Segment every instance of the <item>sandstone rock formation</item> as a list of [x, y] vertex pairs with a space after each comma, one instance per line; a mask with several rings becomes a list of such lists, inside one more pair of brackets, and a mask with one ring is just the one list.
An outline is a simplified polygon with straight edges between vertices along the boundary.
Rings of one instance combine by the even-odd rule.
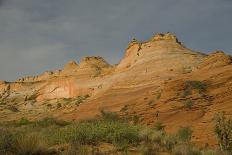
[[232, 59], [231, 56], [225, 55], [226, 54], [222, 51], [217, 51], [215, 52], [214, 52], [210, 54], [203, 60], [202, 64], [199, 65], [198, 68], [203, 69], [209, 69], [218, 67], [222, 67], [228, 65], [230, 65], [232, 63]]
[[[11, 83], [0, 81], [0, 100], [4, 100], [9, 104], [16, 104], [20, 112], [16, 113], [0, 110], [0, 120], [9, 119], [7, 120], [18, 119], [22, 116], [29, 117], [36, 119], [50, 115], [70, 120], [76, 119], [78, 120], [95, 118], [99, 113], [99, 109], [104, 108], [108, 110], [117, 112], [121, 115], [129, 118], [138, 117], [140, 123], [151, 125], [159, 121], [165, 123], [167, 132], [173, 132], [181, 126], [191, 126], [193, 130], [194, 142], [204, 145], [206, 143], [211, 145], [215, 145], [215, 138], [213, 132], [212, 118], [216, 112], [224, 111], [229, 115], [232, 110], [232, 73], [231, 56], [227, 56], [222, 52], [215, 52], [208, 55], [188, 49], [179, 41], [176, 36], [170, 33], [154, 35], [151, 39], [141, 43], [134, 38], [129, 44], [124, 56], [118, 65], [113, 66], [109, 64], [101, 57], [87, 57], [81, 60], [79, 64], [74, 61], [68, 62], [62, 70], [46, 72], [38, 76], [26, 77]], [[79, 96], [91, 96], [78, 106], [66, 103], [60, 108], [56, 108], [57, 101], [71, 98], [75, 100]], [[199, 90], [192, 86], [191, 90], [186, 88], [186, 83], [195, 84], [202, 86], [205, 90]], [[185, 108], [185, 101], [192, 102], [192, 109]], [[120, 110], [126, 106], [128, 111]], [[154, 114], [159, 113], [159, 118]], [[47, 107], [48, 103], [52, 106]]]

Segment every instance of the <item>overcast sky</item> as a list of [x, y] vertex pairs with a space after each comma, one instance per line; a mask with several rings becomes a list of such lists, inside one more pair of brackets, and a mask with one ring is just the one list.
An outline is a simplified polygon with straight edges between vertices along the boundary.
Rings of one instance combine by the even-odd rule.
[[189, 48], [207, 53], [216, 50], [222, 50], [229, 54], [232, 54], [232, 0], [0, 0], [0, 79], [10, 81], [22, 76], [38, 74], [44, 71], [62, 68], [65, 63], [71, 59], [79, 61], [82, 57], [93, 55], [102, 56], [110, 63], [118, 63], [124, 54], [124, 50], [127, 46], [128, 42], [134, 37], [140, 40], [148, 40], [154, 33], [171, 31]]

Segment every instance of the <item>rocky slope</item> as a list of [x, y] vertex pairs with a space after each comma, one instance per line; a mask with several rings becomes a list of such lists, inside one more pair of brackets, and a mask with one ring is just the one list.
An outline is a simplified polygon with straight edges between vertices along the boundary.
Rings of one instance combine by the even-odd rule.
[[116, 112], [122, 116], [132, 120], [137, 119], [141, 123], [152, 125], [158, 121], [163, 122], [166, 126], [167, 131], [172, 132], [176, 131], [180, 126], [190, 126], [193, 130], [194, 142], [203, 145], [207, 143], [211, 145], [215, 145], [215, 139], [213, 131], [213, 123], [212, 119], [215, 113], [221, 111], [225, 111], [227, 115], [231, 115], [232, 109], [232, 72], [231, 57], [220, 51], [214, 52], [208, 55], [188, 49], [171, 33], [159, 34], [154, 36], [146, 42], [139, 42], [135, 39], [129, 44], [124, 57], [118, 65], [113, 66], [109, 64], [101, 57], [86, 57], [78, 64], [74, 61], [67, 62], [63, 70], [45, 72], [38, 76], [21, 78], [15, 82], [10, 82], [0, 81], [0, 120], [12, 120], [24, 117], [31, 119], [36, 119], [51, 116], [69, 120], [77, 119], [78, 120], [95, 118], [99, 114], [99, 110], [104, 109]]

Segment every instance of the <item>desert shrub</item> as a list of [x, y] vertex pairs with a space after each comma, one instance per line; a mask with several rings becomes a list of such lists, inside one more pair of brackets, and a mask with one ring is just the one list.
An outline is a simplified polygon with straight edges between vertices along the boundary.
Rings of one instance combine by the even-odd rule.
[[62, 120], [58, 120], [54, 118], [48, 117], [46, 118], [44, 118], [44, 119], [33, 122], [34, 127], [35, 126], [46, 127], [53, 125], [61, 126], [65, 126], [69, 124], [68, 122]]
[[216, 113], [215, 120], [215, 132], [217, 135], [218, 142], [221, 149], [222, 150], [232, 150], [232, 119], [229, 119], [225, 117], [224, 113], [218, 113], [217, 115]]
[[101, 116], [103, 120], [110, 121], [119, 121], [120, 119], [118, 115], [116, 114], [118, 113], [106, 111], [103, 109], [99, 112], [101, 112]]
[[24, 136], [19, 136], [16, 140], [15, 144], [16, 148], [15, 153], [21, 155], [25, 155], [42, 154], [48, 154], [48, 152], [46, 142], [37, 135], [22, 135]]
[[165, 136], [166, 135], [164, 131], [160, 130], [156, 130], [151, 128], [145, 127], [143, 127], [139, 132], [139, 137], [142, 142], [140, 150], [142, 154], [147, 155], [154, 155], [159, 154], [159, 152], [162, 148], [162, 142]]
[[144, 155], [159, 155], [160, 147], [158, 145], [152, 144], [144, 144], [146, 145], [142, 145], [140, 149], [141, 154]]
[[174, 135], [165, 135], [163, 138], [161, 144], [162, 142], [162, 146], [165, 150], [170, 151], [175, 147], [176, 144], [177, 146], [178, 141], [177, 137]]
[[31, 124], [31, 122], [27, 119], [23, 117], [18, 121], [17, 125], [19, 126]]
[[172, 152], [173, 155], [201, 155], [201, 152], [196, 148], [189, 144], [185, 144], [187, 143], [183, 144], [180, 144], [175, 146]]
[[202, 150], [201, 153], [203, 155], [218, 155], [214, 150], [208, 149], [204, 149], [206, 150]]
[[76, 145], [90, 145], [94, 146], [99, 144], [99, 142], [105, 142], [113, 144], [119, 147], [124, 148], [128, 145], [133, 145], [138, 143], [139, 141], [138, 133], [139, 127], [131, 125], [128, 124], [128, 123], [113, 121], [97, 120], [99, 121], [84, 122], [80, 122], [75, 124], [69, 125], [64, 128], [60, 130], [58, 134], [60, 138], [58, 139], [65, 139], [66, 142], [69, 142]]
[[161, 142], [164, 136], [165, 136], [165, 132], [164, 131], [160, 131], [145, 127], [144, 128], [140, 130], [139, 135], [140, 139], [143, 141], [148, 144], [149, 143], [154, 143], [160, 145], [161, 145]]
[[207, 86], [204, 82], [200, 81], [186, 81], [185, 84], [185, 90], [195, 89], [199, 91], [199, 93], [202, 93], [206, 91]]
[[189, 99], [183, 102], [183, 103], [186, 108], [191, 109], [193, 105], [193, 104], [192, 100]]
[[177, 132], [176, 136], [177, 136], [180, 141], [185, 142], [189, 142], [191, 140], [192, 134], [192, 130], [188, 127], [181, 127]]
[[189, 89], [185, 89], [183, 93], [183, 96], [181, 97], [186, 97], [190, 95], [191, 95], [191, 91]]
[[1, 132], [0, 141], [0, 154], [7, 154], [5, 153], [10, 152], [15, 149], [14, 142], [15, 142], [15, 138], [13, 134], [8, 130], [6, 129], [0, 128], [0, 134]]
[[162, 122], [156, 122], [154, 126], [154, 129], [159, 131], [164, 130], [165, 126], [165, 124], [164, 126]]

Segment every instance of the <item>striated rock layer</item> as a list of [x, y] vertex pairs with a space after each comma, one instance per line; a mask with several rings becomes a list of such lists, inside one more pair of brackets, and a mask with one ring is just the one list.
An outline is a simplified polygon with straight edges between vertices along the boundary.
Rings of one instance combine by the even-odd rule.
[[[176, 36], [170, 33], [154, 35], [150, 40], [144, 42], [140, 42], [134, 39], [130, 42], [125, 52], [125, 55], [118, 65], [113, 66], [109, 64], [101, 57], [87, 57], [81, 60], [79, 64], [74, 61], [68, 62], [62, 70], [46, 72], [38, 76], [29, 77], [25, 77], [11, 83], [0, 80], [0, 103], [8, 103], [0, 108], [0, 120], [9, 120], [18, 119], [23, 116], [32, 119], [38, 119], [42, 117], [52, 116], [70, 120], [74, 119], [78, 120], [95, 118], [99, 113], [99, 109], [105, 109], [119, 113], [122, 116], [130, 118], [138, 118], [141, 123], [152, 125], [158, 121], [163, 122], [166, 126], [167, 132], [175, 132], [181, 126], [190, 126], [193, 130], [193, 140], [198, 144], [206, 145], [204, 144], [215, 145], [215, 139], [213, 131], [213, 124], [212, 119], [215, 113], [225, 111], [227, 115], [231, 115], [232, 107], [232, 72], [231, 57], [220, 51], [214, 52], [208, 55], [188, 49], [179, 41]], [[71, 104], [72, 101], [81, 96], [91, 96], [79, 104]], [[19, 112], [10, 112], [6, 107], [10, 105], [18, 106]], [[191, 103], [191, 108], [186, 108], [186, 103]], [[66, 103], [67, 99], [71, 101]], [[58, 107], [56, 103], [60, 103]]]

